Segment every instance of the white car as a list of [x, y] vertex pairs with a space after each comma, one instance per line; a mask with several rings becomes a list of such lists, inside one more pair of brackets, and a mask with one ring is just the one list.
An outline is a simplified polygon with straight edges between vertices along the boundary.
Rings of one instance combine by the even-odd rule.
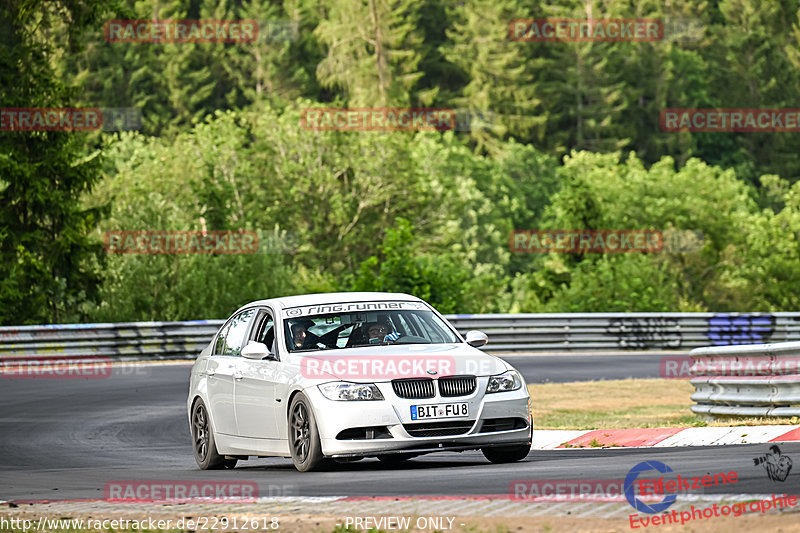
[[505, 361], [476, 349], [489, 341], [484, 333], [470, 330], [464, 339], [435, 309], [413, 295], [388, 293], [333, 293], [285, 297], [252, 302], [234, 312], [198, 357], [192, 369], [187, 405], [195, 458], [201, 469], [233, 467], [241, 458], [274, 456], [291, 457], [298, 471], [311, 471], [329, 459], [345, 462], [372, 456], [386, 462], [398, 462], [429, 452], [480, 449], [495, 464], [522, 460], [530, 451], [532, 432], [531, 400], [523, 377]]

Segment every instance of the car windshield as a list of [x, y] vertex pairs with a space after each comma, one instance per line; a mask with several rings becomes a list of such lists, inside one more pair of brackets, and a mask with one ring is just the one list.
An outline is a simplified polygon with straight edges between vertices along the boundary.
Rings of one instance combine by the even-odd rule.
[[285, 333], [288, 350], [292, 352], [361, 347], [392, 344], [432, 344], [455, 343], [460, 341], [450, 327], [429, 309], [416, 309], [414, 310], [393, 310], [344, 312], [324, 314], [311, 314], [297, 318], [292, 318], [290, 309], [285, 320]]

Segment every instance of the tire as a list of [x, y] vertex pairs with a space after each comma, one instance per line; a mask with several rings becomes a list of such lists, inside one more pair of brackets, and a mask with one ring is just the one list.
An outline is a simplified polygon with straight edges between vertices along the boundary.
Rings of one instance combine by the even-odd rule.
[[229, 469], [234, 468], [237, 463], [237, 459], [227, 459], [219, 454], [217, 450], [213, 431], [205, 404], [202, 399], [198, 399], [192, 408], [191, 429], [194, 457], [199, 467], [204, 470], [228, 468]]
[[290, 406], [288, 424], [289, 447], [294, 465], [298, 471], [305, 472], [317, 469], [324, 464], [324, 457], [322, 453], [320, 439], [315, 417], [310, 402], [302, 392], [294, 397]]
[[526, 443], [525, 445], [490, 447], [480, 449], [484, 456], [491, 462], [497, 464], [516, 462], [526, 458], [530, 451], [531, 445]]
[[408, 454], [394, 454], [378, 455], [377, 458], [380, 462], [389, 466], [402, 464], [418, 455], [410, 453]]

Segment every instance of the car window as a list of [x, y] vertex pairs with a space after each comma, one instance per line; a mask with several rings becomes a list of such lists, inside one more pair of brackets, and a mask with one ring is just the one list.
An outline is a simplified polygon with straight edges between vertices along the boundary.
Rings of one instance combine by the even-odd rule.
[[260, 311], [258, 319], [259, 323], [252, 330], [250, 337], [251, 340], [265, 344], [271, 352], [275, 352], [274, 344], [275, 334], [274, 322], [271, 313], [264, 311]]
[[224, 352], [226, 337], [229, 330], [232, 322], [230, 321], [225, 324], [218, 335], [215, 345], [213, 353], [216, 355], [222, 355]]
[[[422, 320], [415, 316], [415, 322], [419, 325], [419, 329], [422, 337], [427, 339], [434, 343], [441, 343], [446, 342], [441, 329], [437, 328], [437, 325], [432, 320], [428, 321]], [[431, 316], [435, 319], [435, 314]]]
[[287, 317], [285, 324], [286, 345], [289, 351], [309, 351], [342, 348], [352, 348], [391, 343], [402, 344], [455, 343], [459, 341], [450, 328], [431, 311], [422, 309], [395, 311], [336, 313], [304, 316], [299, 318]]
[[398, 315], [397, 320], [399, 324], [398, 331], [403, 331], [410, 335], [417, 335], [417, 331], [410, 321], [411, 317], [407, 317], [402, 315]]
[[230, 323], [230, 328], [225, 338], [225, 343], [222, 354], [229, 356], [237, 356], [241, 354], [241, 349], [245, 339], [245, 335], [251, 318], [255, 311], [250, 309], [240, 313], [233, 318]]

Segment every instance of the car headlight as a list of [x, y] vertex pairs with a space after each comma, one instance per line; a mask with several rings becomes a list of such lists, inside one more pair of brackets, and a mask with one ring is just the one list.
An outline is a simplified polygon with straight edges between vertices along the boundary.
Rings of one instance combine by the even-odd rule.
[[518, 373], [513, 369], [502, 374], [490, 377], [487, 386], [486, 393], [493, 393], [517, 390], [521, 387], [522, 381]]
[[375, 384], [367, 384], [343, 382], [332, 382], [324, 384], [318, 386], [323, 395], [330, 400], [341, 401], [378, 400], [383, 400], [384, 398]]

